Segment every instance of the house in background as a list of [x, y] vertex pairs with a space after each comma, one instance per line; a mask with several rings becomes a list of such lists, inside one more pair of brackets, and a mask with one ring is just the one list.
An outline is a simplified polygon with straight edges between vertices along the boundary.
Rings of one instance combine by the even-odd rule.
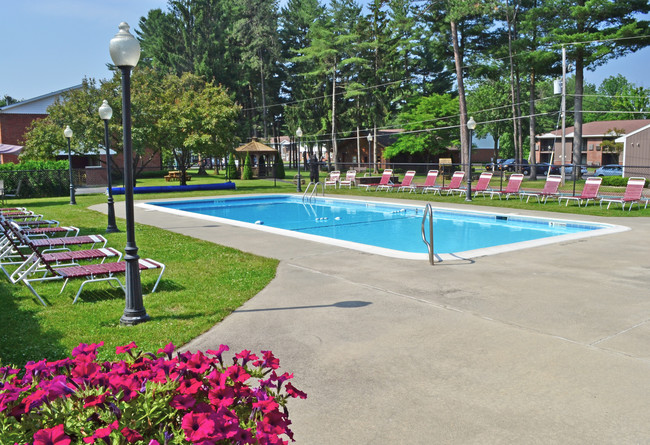
[[650, 169], [647, 167], [650, 166], [650, 122], [646, 121], [647, 123], [644, 127], [616, 139], [615, 142], [623, 144], [622, 158], [623, 168], [623, 177], [629, 177], [638, 176], [650, 179]]
[[[572, 160], [574, 128], [573, 126], [565, 128], [565, 146], [566, 164], [574, 162], [583, 165], [596, 167], [608, 164], [619, 164], [623, 162], [622, 151], [618, 150], [615, 143], [618, 138], [624, 135], [628, 135], [650, 124], [650, 120], [633, 120], [598, 121], [583, 124], [583, 135], [584, 145], [582, 149], [581, 159]], [[548, 162], [552, 159], [554, 164], [562, 164], [562, 129], [536, 136], [537, 149], [535, 162]]]
[[0, 144], [16, 147], [21, 147], [20, 149], [16, 148], [10, 149], [6, 152], [0, 152], [0, 163], [7, 163], [9, 162], [18, 163], [18, 157], [22, 149], [22, 143], [28, 128], [34, 120], [41, 119], [48, 115], [47, 108], [55, 102], [64, 93], [73, 90], [80, 89], [82, 85], [79, 85], [64, 89], [6, 106], [0, 108]]

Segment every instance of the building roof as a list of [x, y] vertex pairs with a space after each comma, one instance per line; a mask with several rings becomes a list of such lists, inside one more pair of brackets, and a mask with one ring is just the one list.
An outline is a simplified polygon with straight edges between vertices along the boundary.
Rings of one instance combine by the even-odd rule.
[[[650, 124], [650, 120], [641, 119], [635, 120], [623, 120], [601, 121], [586, 123], [582, 126], [583, 137], [611, 137], [619, 135], [612, 132], [614, 129], [621, 130], [623, 134], [628, 134], [644, 127]], [[548, 139], [561, 137], [562, 133], [560, 129], [535, 137], [538, 139]], [[565, 129], [565, 136], [572, 139], [574, 135], [574, 126], [570, 126]]]
[[47, 114], [47, 108], [56, 101], [57, 98], [62, 94], [69, 91], [80, 89], [82, 85], [78, 85], [60, 90], [13, 104], [0, 107], [0, 113], [5, 114]]
[[250, 142], [235, 149], [235, 151], [240, 152], [268, 153], [276, 153], [277, 155], [277, 150], [270, 147], [257, 141], [258, 140], [254, 140]]
[[0, 144], [0, 154], [12, 154], [16, 155], [20, 154], [23, 148], [23, 146], [12, 145], [6, 144]]

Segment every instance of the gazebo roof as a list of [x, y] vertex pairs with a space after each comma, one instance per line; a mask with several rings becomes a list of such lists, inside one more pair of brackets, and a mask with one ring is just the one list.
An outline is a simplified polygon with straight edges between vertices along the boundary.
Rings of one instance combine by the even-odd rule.
[[236, 152], [265, 153], [272, 153], [277, 154], [277, 150], [270, 147], [255, 140], [250, 142], [235, 149]]

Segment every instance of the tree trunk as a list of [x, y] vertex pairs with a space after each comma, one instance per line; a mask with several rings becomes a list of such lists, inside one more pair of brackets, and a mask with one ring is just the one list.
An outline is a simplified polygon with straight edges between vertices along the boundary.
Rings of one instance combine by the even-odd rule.
[[260, 53], [260, 80], [261, 84], [262, 104], [263, 129], [263, 135], [265, 141], [268, 137], [267, 124], [267, 115], [266, 104], [265, 81], [263, 61]]
[[530, 179], [535, 180], [537, 175], [536, 168], [537, 159], [536, 154], [536, 149], [535, 136], [536, 132], [535, 125], [536, 127], [535, 109], [536, 111], [535, 102], [535, 87], [536, 81], [535, 70], [531, 68], [530, 75], [530, 88], [529, 111], [530, 118], [529, 123], [529, 132], [531, 160], [531, 172]]
[[518, 93], [517, 88], [514, 69], [514, 65], [512, 45], [513, 33], [513, 20], [508, 12], [508, 49], [509, 55], [510, 75], [511, 97], [511, 105], [513, 129], [513, 139], [516, 168], [518, 172], [520, 171], [521, 157], [521, 147], [519, 143], [519, 132], [517, 106], [517, 97]]
[[[574, 110], [574, 129], [573, 152], [573, 156], [572, 163], [577, 164], [581, 164], [581, 155], [583, 143], [583, 133], [582, 129], [583, 119], [583, 115], [582, 111], [583, 107], [584, 73], [583, 48], [579, 47], [576, 52], [576, 58], [575, 62], [576, 66], [575, 81]], [[577, 169], [572, 169], [572, 176], [577, 173]]]
[[336, 76], [337, 66], [335, 62], [333, 67], [332, 86], [332, 106], [331, 115], [332, 119], [331, 130], [332, 155], [334, 158], [335, 170], [339, 170], [338, 163], [338, 150], [336, 136]]
[[466, 174], [469, 175], [469, 166], [467, 166], [468, 142], [469, 138], [466, 124], [467, 122], [467, 110], [462, 71], [463, 57], [459, 46], [457, 26], [455, 21], [451, 21], [450, 23], [455, 65], [457, 80], [457, 85], [459, 100], [460, 125], [461, 159], [460, 160], [461, 164], [467, 169]]

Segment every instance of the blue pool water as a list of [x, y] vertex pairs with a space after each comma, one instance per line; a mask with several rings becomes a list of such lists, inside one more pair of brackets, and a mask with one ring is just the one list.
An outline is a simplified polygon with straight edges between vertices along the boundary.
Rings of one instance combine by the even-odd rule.
[[[268, 227], [411, 253], [427, 253], [421, 234], [423, 208], [410, 205], [397, 205], [330, 198], [316, 198], [309, 202], [303, 202], [301, 197], [284, 195], [269, 195], [264, 196], [148, 203], [156, 208], [197, 214], [250, 224], [257, 228]], [[599, 230], [609, 225], [601, 224], [465, 211], [434, 209], [434, 251], [438, 254], [456, 253], [539, 239]]]

